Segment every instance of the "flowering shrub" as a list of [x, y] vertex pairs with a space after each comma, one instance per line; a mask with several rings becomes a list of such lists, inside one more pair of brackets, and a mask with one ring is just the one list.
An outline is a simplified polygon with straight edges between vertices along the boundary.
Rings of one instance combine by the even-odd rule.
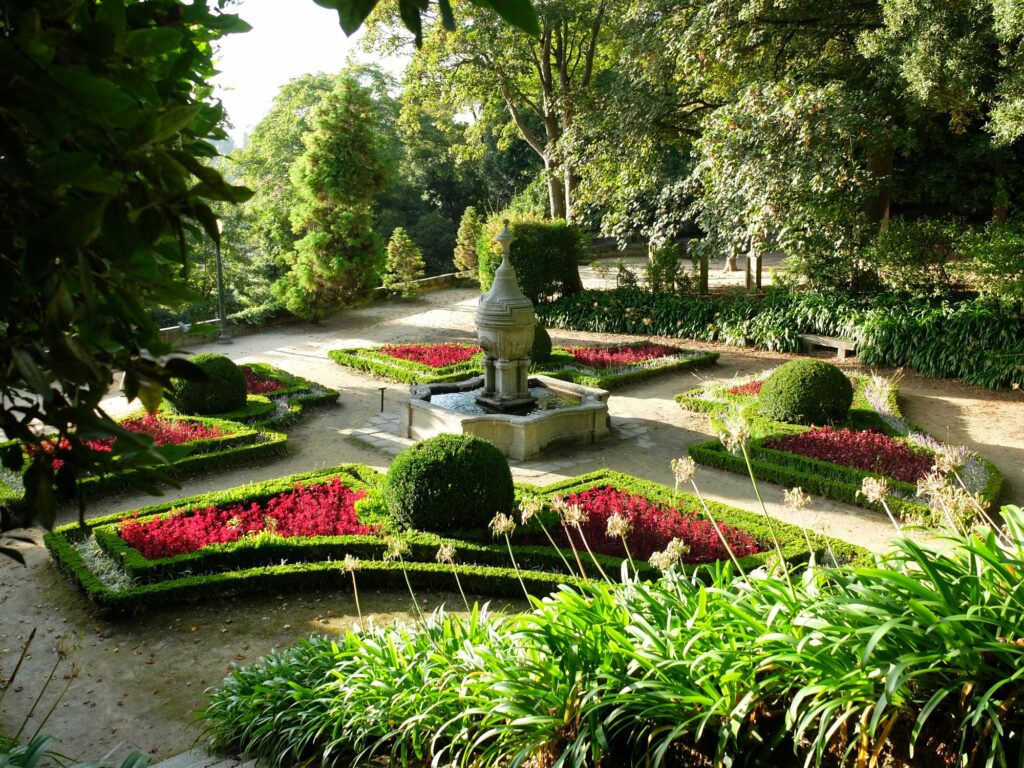
[[740, 396], [755, 396], [759, 394], [764, 384], [764, 380], [754, 380], [743, 384], [734, 386], [727, 390], [729, 394]]
[[408, 360], [436, 368], [440, 368], [459, 363], [466, 362], [481, 351], [480, 347], [476, 346], [448, 343], [438, 344], [412, 344], [386, 345], [379, 348], [380, 352], [395, 358]]
[[[606, 536], [608, 518], [617, 514], [629, 521], [631, 532], [625, 537], [631, 554], [635, 558], [646, 560], [655, 552], [663, 549], [672, 538], [682, 539], [689, 548], [689, 552], [683, 559], [683, 563], [705, 563], [728, 558], [728, 554], [710, 522], [697, 516], [698, 510], [682, 510], [653, 502], [643, 496], [622, 491], [610, 486], [605, 486], [566, 496], [565, 503], [579, 505], [587, 515], [587, 520], [580, 525], [588, 543], [595, 551], [614, 556], [626, 556], [622, 540]], [[764, 548], [748, 533], [728, 525], [719, 525], [737, 557], [743, 557], [761, 552]], [[562, 543], [567, 543], [566, 529], [562, 528]], [[569, 529], [573, 538], [578, 539], [576, 529]]]
[[[195, 422], [162, 419], [158, 416], [148, 414], [138, 418], [125, 419], [119, 423], [121, 427], [133, 433], [152, 437], [157, 446], [180, 445], [199, 440], [221, 437], [223, 433], [219, 427], [211, 427]], [[70, 450], [70, 443], [65, 439], [58, 441], [52, 441], [42, 444], [42, 451], [50, 457], [55, 470], [59, 470], [64, 464], [63, 454]], [[88, 449], [97, 452], [112, 452], [115, 437], [104, 437], [85, 441]]]
[[681, 351], [675, 347], [647, 342], [632, 344], [626, 344], [607, 347], [569, 347], [565, 350], [574, 357], [578, 362], [595, 369], [602, 369], [610, 367], [636, 364], [659, 358], [677, 354]]
[[766, 442], [767, 447], [816, 459], [881, 474], [908, 483], [915, 483], [930, 472], [934, 459], [930, 453], [915, 451], [905, 444], [875, 430], [856, 431], [846, 428], [837, 430], [829, 427], [811, 429], [799, 434], [781, 437]]
[[258, 373], [248, 366], [240, 366], [245, 377], [247, 394], [252, 395], [262, 395], [275, 392], [284, 388], [285, 384], [278, 380], [263, 375]]
[[350, 491], [338, 477], [326, 483], [308, 486], [295, 485], [292, 491], [279, 494], [262, 503], [230, 504], [194, 510], [188, 513], [173, 512], [165, 516], [137, 522], [127, 517], [121, 524], [119, 532], [124, 541], [150, 559], [169, 557], [194, 551], [208, 545], [228, 543], [266, 531], [286, 537], [334, 536], [341, 535], [371, 535], [377, 533], [377, 526], [359, 525], [354, 508], [354, 503], [365, 496], [365, 491]]

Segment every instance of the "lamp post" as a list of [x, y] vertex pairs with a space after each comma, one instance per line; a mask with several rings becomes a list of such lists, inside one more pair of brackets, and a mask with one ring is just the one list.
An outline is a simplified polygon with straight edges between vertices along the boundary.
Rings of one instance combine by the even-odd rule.
[[[218, 316], [220, 328], [217, 338], [217, 342], [223, 344], [228, 344], [233, 343], [228, 329], [225, 308], [225, 299], [223, 273], [220, 237], [215, 244], [218, 298]], [[220, 234], [221, 230], [221, 219], [217, 220], [218, 233]]]

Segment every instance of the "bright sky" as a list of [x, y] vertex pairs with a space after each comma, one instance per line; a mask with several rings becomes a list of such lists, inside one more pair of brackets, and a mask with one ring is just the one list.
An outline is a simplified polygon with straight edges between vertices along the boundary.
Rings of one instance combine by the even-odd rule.
[[[345, 64], [350, 52], [355, 51], [360, 33], [348, 39], [339, 26], [336, 12], [316, 5], [312, 0], [244, 0], [232, 9], [253, 27], [250, 32], [226, 36], [220, 43], [217, 67], [221, 72], [215, 82], [233, 127], [228, 131], [239, 147], [244, 137], [267, 112], [276, 93], [283, 84], [305, 73], [339, 71]], [[382, 65], [396, 73], [401, 64], [384, 61]], [[369, 60], [366, 53], [354, 52], [358, 60]]]

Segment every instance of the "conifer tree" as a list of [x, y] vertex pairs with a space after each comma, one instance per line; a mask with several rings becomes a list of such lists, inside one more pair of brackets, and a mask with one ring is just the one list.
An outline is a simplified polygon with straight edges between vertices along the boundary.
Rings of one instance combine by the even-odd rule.
[[397, 227], [393, 232], [387, 247], [387, 255], [383, 285], [390, 290], [401, 291], [404, 298], [413, 298], [417, 292], [415, 281], [423, 278], [425, 273], [425, 263], [419, 250], [402, 227]]

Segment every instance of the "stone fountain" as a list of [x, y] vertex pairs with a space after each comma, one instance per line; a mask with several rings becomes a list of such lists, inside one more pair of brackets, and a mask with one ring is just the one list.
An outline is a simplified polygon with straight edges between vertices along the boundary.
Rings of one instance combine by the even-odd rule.
[[453, 383], [413, 386], [402, 416], [402, 435], [419, 440], [444, 432], [473, 434], [490, 441], [512, 458], [521, 460], [533, 458], [550, 445], [569, 443], [591, 443], [608, 435], [608, 391], [541, 376], [529, 377], [530, 355], [536, 323], [532, 302], [522, 293], [509, 258], [510, 245], [513, 238], [506, 219], [502, 232], [496, 237], [502, 248], [502, 262], [496, 271], [491, 289], [480, 299], [476, 316], [478, 338], [485, 355], [483, 376]]

